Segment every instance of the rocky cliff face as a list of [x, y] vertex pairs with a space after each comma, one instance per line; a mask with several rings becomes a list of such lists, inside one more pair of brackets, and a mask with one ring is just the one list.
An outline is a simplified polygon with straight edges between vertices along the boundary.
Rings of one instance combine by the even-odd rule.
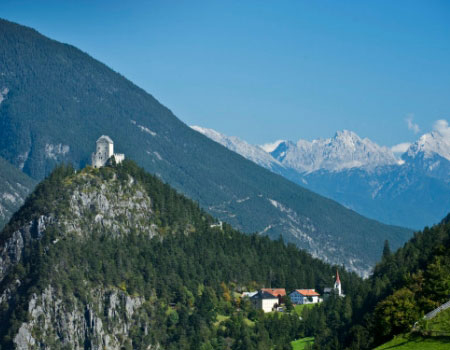
[[[158, 349], [159, 345], [152, 343], [151, 337], [145, 340], [151, 321], [149, 317], [152, 307], [141, 295], [129, 295], [125, 286], [121, 289], [113, 286], [92, 285], [85, 282], [84, 297], [69, 293], [60, 285], [55, 287], [50, 281], [41, 291], [33, 286], [40, 277], [29, 277], [24, 259], [30, 260], [36, 250], [41, 249], [44, 255], [57, 251], [63, 241], [71, 239], [75, 242], [87, 241], [93, 232], [110, 238], [119, 240], [137, 232], [149, 238], [158, 234], [158, 226], [153, 222], [154, 216], [151, 200], [143, 185], [130, 176], [125, 179], [119, 179], [116, 173], [109, 169], [98, 170], [89, 168], [64, 179], [55, 189], [54, 197], [40, 198], [31, 198], [19, 214], [27, 213], [27, 207], [35, 208], [42, 205], [41, 213], [32, 213], [31, 219], [20, 225], [20, 219], [13, 220], [1, 234], [0, 257], [0, 305], [3, 311], [1, 317], [9, 321], [11, 344], [17, 349], [127, 349], [133, 348], [130, 334], [135, 328], [143, 332], [142, 344], [146, 343], [146, 349]], [[20, 303], [28, 316], [14, 324], [9, 318]], [[64, 260], [53, 267], [55, 272], [66, 268]], [[49, 179], [49, 190], [53, 179]]]
[[52, 218], [43, 215], [38, 218], [31, 221], [14, 232], [6, 241], [0, 249], [0, 283], [6, 275], [16, 264], [20, 262], [23, 250], [25, 246], [29, 246], [32, 241], [41, 238], [45, 231], [45, 228], [48, 223], [52, 221]]
[[[110, 289], [94, 289], [89, 291], [90, 299], [87, 304], [72, 296], [63, 296], [49, 285], [41, 294], [33, 294], [28, 306], [29, 320], [21, 325], [14, 339], [14, 343], [17, 349], [23, 350], [64, 348], [78, 350], [90, 349], [95, 350], [106, 349], [117, 350], [130, 348], [132, 344], [128, 335], [135, 328], [144, 327], [144, 335], [148, 334], [149, 321], [146, 313], [141, 312], [145, 301], [141, 296], [132, 297], [122, 290]], [[147, 349], [157, 349], [160, 347], [149, 344]]]

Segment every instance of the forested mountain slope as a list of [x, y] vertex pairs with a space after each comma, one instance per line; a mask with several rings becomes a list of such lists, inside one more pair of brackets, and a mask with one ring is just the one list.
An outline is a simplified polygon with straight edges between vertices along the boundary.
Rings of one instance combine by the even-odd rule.
[[[382, 261], [376, 266], [373, 275], [361, 285], [352, 297], [325, 304], [312, 318], [324, 317], [326, 325], [315, 329], [316, 341], [316, 347], [323, 350], [334, 349], [372, 349], [399, 334], [403, 334], [411, 331], [414, 324], [418, 323], [417, 331], [427, 337], [426, 327], [422, 327], [421, 321], [425, 314], [448, 301], [450, 297], [450, 213], [441, 223], [430, 228], [426, 228], [421, 232], [416, 233], [413, 238], [393, 254], [386, 244]], [[347, 315], [347, 317], [336, 319], [336, 315]]]
[[331, 200], [326, 199], [260, 167], [187, 127], [153, 97], [104, 65], [74, 47], [51, 40], [31, 29], [0, 19], [0, 88], [3, 97], [0, 106], [0, 155], [35, 179], [42, 179], [59, 162], [69, 162], [80, 168], [88, 163], [98, 137], [106, 133], [114, 140], [116, 149], [194, 200], [210, 213], [247, 233], [261, 232], [275, 239], [282, 235], [284, 239], [306, 249], [324, 260], [342, 264], [361, 273], [367, 273], [380, 256], [383, 241], [388, 238], [394, 248], [400, 246], [411, 234], [410, 230], [385, 225], [365, 218]]
[[31, 178], [0, 157], [0, 230], [2, 229], [12, 215], [23, 203], [27, 195], [31, 192], [35, 185], [36, 181]]
[[[335, 268], [290, 245], [257, 235], [243, 235], [224, 223], [223, 228], [210, 227], [217, 221], [192, 202], [127, 160], [122, 165], [98, 169], [88, 168], [76, 172], [70, 167], [59, 167], [37, 187], [0, 235], [0, 349], [213, 349], [285, 349], [290, 341], [306, 334], [306, 324], [295, 315], [265, 315], [252, 309], [249, 302], [234, 297], [235, 292], [266, 286], [284, 287], [289, 290], [302, 287], [315, 288], [321, 291], [332, 283]], [[363, 281], [355, 274], [342, 271], [341, 277], [351, 295]]]

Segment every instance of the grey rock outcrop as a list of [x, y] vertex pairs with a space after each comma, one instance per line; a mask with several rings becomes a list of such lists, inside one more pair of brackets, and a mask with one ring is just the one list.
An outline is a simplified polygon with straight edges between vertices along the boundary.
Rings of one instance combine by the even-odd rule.
[[[144, 299], [138, 296], [132, 297], [123, 291], [111, 288], [90, 290], [90, 301], [87, 305], [72, 296], [69, 304], [59, 293], [49, 286], [39, 295], [34, 294], [28, 304], [29, 320], [21, 325], [14, 339], [14, 343], [17, 349], [23, 350], [64, 348], [64, 346], [76, 350], [83, 350], [87, 348], [94, 350], [108, 349], [119, 350], [128, 344], [132, 345], [129, 334], [133, 327], [145, 327], [143, 320], [140, 316], [140, 311], [144, 304]], [[148, 349], [156, 348], [149, 344]]]
[[13, 232], [10, 238], [7, 239], [5, 243], [0, 249], [0, 283], [11, 268], [20, 261], [24, 247], [27, 244], [33, 240], [40, 239], [44, 233], [48, 223], [52, 221], [51, 217], [42, 216], [29, 222], [28, 224]]

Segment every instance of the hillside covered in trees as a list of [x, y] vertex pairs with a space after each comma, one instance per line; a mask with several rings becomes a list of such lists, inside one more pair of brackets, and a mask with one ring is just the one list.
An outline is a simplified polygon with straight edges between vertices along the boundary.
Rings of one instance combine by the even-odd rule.
[[[427, 331], [428, 327], [426, 321], [421, 321], [424, 315], [450, 299], [450, 213], [441, 223], [430, 228], [426, 228], [421, 232], [416, 233], [413, 238], [394, 254], [386, 243], [382, 261], [376, 266], [373, 273], [369, 279], [358, 285], [357, 291], [353, 290], [351, 298], [330, 300], [330, 302], [312, 310], [310, 317], [322, 319], [323, 323], [311, 333], [316, 336], [315, 348], [324, 350], [333, 349], [372, 349], [397, 335], [410, 332], [416, 323], [416, 332], [425, 337], [434, 335]], [[450, 327], [448, 333], [436, 333], [439, 335], [450, 337]]]
[[[253, 309], [248, 300], [237, 298], [236, 293], [264, 286], [276, 286], [290, 289], [308, 287], [321, 291], [332, 283], [335, 268], [280, 240], [274, 241], [260, 235], [244, 235], [225, 224], [221, 227], [211, 227], [216, 221], [195, 203], [181, 195], [155, 177], [146, 173], [131, 161], [126, 161], [120, 165], [95, 169], [89, 167], [77, 172], [67, 166], [59, 167], [39, 185], [1, 233], [0, 240], [1, 271], [0, 278], [0, 329], [1, 349], [23, 346], [29, 349], [97, 349], [103, 346], [109, 349], [147, 349], [149, 345], [158, 345], [166, 349], [289, 349], [291, 340], [311, 333], [311, 326], [319, 326], [320, 320], [301, 321], [296, 314], [266, 315]], [[356, 274], [341, 271], [341, 279], [349, 296], [354, 295], [363, 282]]]

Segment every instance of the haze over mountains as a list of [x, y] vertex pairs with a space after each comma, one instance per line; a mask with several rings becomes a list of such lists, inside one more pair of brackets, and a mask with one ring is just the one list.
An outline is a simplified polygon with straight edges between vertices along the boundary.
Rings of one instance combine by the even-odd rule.
[[194, 200], [216, 217], [245, 232], [259, 232], [276, 239], [282, 235], [285, 241], [292, 242], [324, 260], [342, 264], [360, 273], [367, 273], [380, 256], [384, 240], [388, 239], [394, 248], [402, 245], [411, 234], [410, 230], [386, 225], [366, 218], [332, 201], [303, 188], [261, 167], [189, 128], [153, 97], [101, 63], [72, 46], [56, 42], [43, 36], [34, 30], [0, 19], [0, 90], [4, 92], [0, 106], [0, 156], [36, 180], [42, 179], [59, 163], [68, 162], [80, 168], [88, 163], [97, 138], [103, 134], [109, 135], [115, 142], [116, 149]]
[[346, 130], [337, 132], [332, 138], [309, 141], [300, 140], [296, 143], [282, 140], [260, 146], [251, 145], [235, 137], [227, 137], [214, 130], [195, 126], [193, 128], [241, 155], [316, 192], [331, 198], [360, 213], [387, 223], [416, 228], [434, 224], [447, 214], [450, 208], [450, 129], [446, 121], [441, 120], [436, 123], [434, 131], [423, 135], [400, 156], [396, 156], [391, 148], [380, 146], [366, 138], [362, 139], [356, 133]]

